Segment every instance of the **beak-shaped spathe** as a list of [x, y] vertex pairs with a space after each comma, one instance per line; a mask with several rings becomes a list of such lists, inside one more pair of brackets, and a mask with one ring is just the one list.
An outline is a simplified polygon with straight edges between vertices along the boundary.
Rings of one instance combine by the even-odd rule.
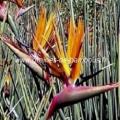
[[42, 69], [32, 58], [29, 54], [24, 51], [24, 49], [22, 49], [16, 44], [11, 41], [13, 40], [10, 40], [10, 39], [6, 37], [2, 37], [2, 41], [17, 55], [24, 63], [36, 73], [37, 73], [37, 76], [38, 74], [41, 78], [43, 76], [42, 73]]
[[[37, 53], [33, 50], [31, 48], [31, 52], [30, 52], [25, 48], [20, 47], [17, 43], [13, 42], [11, 38], [9, 36], [5, 35], [4, 34], [1, 38], [2, 41], [16, 54], [22, 61], [25, 65], [26, 65], [33, 71], [41, 78], [45, 80], [45, 82], [49, 83], [47, 82], [49, 82], [45, 77], [44, 79], [45, 75], [44, 77], [43, 72], [45, 73], [49, 71], [42, 69], [41, 64], [40, 66], [40, 62], [42, 62], [43, 58], [40, 58]], [[55, 64], [52, 64], [46, 57], [46, 65], [47, 63], [50, 67], [50, 68], [59, 73], [60, 72], [62, 72], [58, 69], [57, 69]], [[41, 51], [44, 57], [46, 56], [45, 54], [47, 53], [44, 51], [45, 50], [41, 48]], [[20, 43], [19, 43], [19, 44], [23, 45]]]
[[76, 87], [72, 85], [69, 86], [64, 88], [60, 93], [55, 96], [54, 97], [52, 100], [47, 113], [46, 120], [47, 120], [52, 116], [55, 111], [56, 110], [60, 108], [62, 108], [69, 105], [74, 104], [81, 101], [92, 97], [105, 92], [111, 90], [120, 86], [120, 83], [115, 83], [115, 84], [100, 86], [95, 87], [87, 86], [82, 86]]

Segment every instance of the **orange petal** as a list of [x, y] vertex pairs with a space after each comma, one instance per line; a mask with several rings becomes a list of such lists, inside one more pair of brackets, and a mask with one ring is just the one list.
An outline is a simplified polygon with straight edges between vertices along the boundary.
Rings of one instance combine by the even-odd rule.
[[53, 25], [55, 22], [55, 14], [53, 13], [51, 13], [47, 23], [46, 26], [44, 33], [42, 37], [41, 45], [43, 48], [46, 44], [46, 43], [48, 40], [52, 32], [53, 28], [54, 25]]
[[74, 40], [74, 43], [72, 44], [74, 44], [71, 51], [72, 52], [71, 56], [73, 57], [71, 58], [78, 58], [81, 48], [83, 42], [84, 30], [84, 24], [82, 19], [79, 19], [78, 26], [76, 29], [76, 35], [74, 36], [76, 36]]
[[71, 58], [71, 54], [73, 50], [73, 46], [75, 37], [75, 31], [76, 27], [75, 26], [75, 22], [71, 17], [70, 22], [70, 24], [68, 36], [68, 41], [67, 54], [69, 60]]
[[65, 73], [66, 73], [67, 76], [70, 76], [70, 68], [66, 58], [65, 57], [65, 56], [62, 45], [59, 34], [56, 28], [56, 45], [57, 43], [56, 48], [58, 49], [56, 49], [58, 54], [59, 62], [61, 63]]
[[59, 52], [60, 52], [60, 56], [58, 57], [65, 57], [65, 56], [62, 45], [61, 40], [61, 39], [57, 30], [58, 29], [55, 29], [56, 33], [56, 42]]
[[83, 52], [81, 51], [78, 58], [77, 57], [76, 61], [74, 61], [73, 65], [72, 63], [72, 68], [70, 78], [71, 76], [71, 82], [75, 82], [79, 76], [80, 74], [81, 72], [82, 74], [83, 68], [82, 64]]
[[40, 44], [42, 40], [42, 36], [45, 29], [46, 19], [46, 10], [43, 6], [40, 10], [40, 13], [37, 26], [36, 29], [36, 30], [33, 42], [33, 49], [37, 51], [39, 48], [39, 44]]

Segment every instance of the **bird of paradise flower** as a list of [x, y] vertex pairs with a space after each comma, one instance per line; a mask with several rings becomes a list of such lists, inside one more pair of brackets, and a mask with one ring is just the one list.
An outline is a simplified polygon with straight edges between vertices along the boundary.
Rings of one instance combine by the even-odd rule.
[[[116, 83], [108, 85], [100, 86], [92, 87], [94, 86], [84, 86], [82, 85], [76, 86], [75, 83], [77, 79], [81, 73], [82, 69], [82, 65], [80, 60], [82, 56], [82, 46], [84, 38], [85, 33], [84, 26], [84, 22], [80, 17], [80, 20], [79, 18], [76, 26], [74, 19], [70, 18], [67, 41], [66, 50], [63, 49], [63, 43], [57, 27], [57, 22], [56, 15], [53, 11], [50, 15], [47, 21], [46, 12], [46, 10], [43, 6], [40, 10], [40, 14], [39, 17], [38, 22], [33, 40], [33, 47], [28, 49], [32, 49], [30, 53], [26, 48], [27, 47], [17, 42], [19, 41], [13, 42], [13, 40], [7, 35], [1, 35], [1, 39], [18, 57], [22, 59], [27, 66], [35, 72], [39, 76], [44, 78], [50, 86], [51, 78], [49, 81], [49, 78], [53, 76], [53, 75], [57, 77], [63, 82], [64, 86], [62, 90], [53, 97], [48, 109], [46, 116], [46, 120], [48, 120], [53, 114], [57, 109], [73, 104], [89, 98], [97, 95], [104, 92], [111, 90], [120, 86], [120, 83]], [[41, 57], [45, 65], [49, 66], [49, 69], [44, 69], [44, 65], [40, 65]], [[51, 61], [51, 57], [56, 59], [55, 61]], [[45, 77], [45, 75], [49, 75], [47, 74], [51, 75], [49, 77]], [[74, 61], [74, 59], [77, 59], [77, 62]], [[51, 51], [52, 55], [48, 53]], [[42, 71], [44, 71], [44, 75], [43, 76]]]

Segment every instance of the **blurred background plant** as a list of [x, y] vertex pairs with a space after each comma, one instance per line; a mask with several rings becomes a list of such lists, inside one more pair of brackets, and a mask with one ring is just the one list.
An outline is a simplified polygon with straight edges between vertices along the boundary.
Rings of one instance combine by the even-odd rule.
[[[114, 64], [111, 67], [106, 69], [98, 75], [85, 83], [82, 83], [91, 86], [102, 85], [118, 82], [119, 72], [119, 65], [118, 61], [119, 57], [118, 50], [118, 37], [119, 29], [118, 25], [119, 19], [119, 0], [96, 0], [98, 1], [92, 0], [56, 0], [25, 0], [25, 6], [30, 6], [34, 4], [34, 8], [30, 10], [25, 14], [16, 20], [14, 19], [16, 25], [18, 34], [16, 38], [20, 40], [24, 44], [31, 47], [33, 37], [39, 14], [39, 10], [42, 5], [46, 6], [48, 16], [53, 10], [57, 11], [59, 15], [60, 21], [59, 31], [65, 41], [64, 30], [64, 26], [63, 26], [70, 17], [70, 16], [74, 16], [75, 20], [80, 16], [84, 19], [86, 31], [85, 33], [84, 48], [84, 58], [83, 65], [84, 63], [83, 72], [83, 77], [91, 74], [110, 64]], [[46, 112], [50, 103], [49, 99], [51, 99], [51, 92], [57, 92], [61, 90], [62, 83], [54, 77], [55, 82], [54, 86], [48, 87], [44, 81], [43, 81], [33, 73], [15, 56], [13, 52], [8, 48], [0, 41], [0, 79], [0, 90], [1, 94], [0, 99], [0, 120], [8, 120], [13, 119], [24, 120], [28, 119], [33, 120], [44, 120]], [[108, 92], [87, 100], [81, 102], [77, 104], [66, 107], [55, 112], [51, 119], [56, 120], [93, 120], [120, 120], [120, 101], [119, 92], [117, 88], [112, 91]], [[1, 28], [1, 32], [7, 33], [13, 37], [15, 37], [8, 24], [6, 25], [4, 21], [0, 23]], [[10, 3], [8, 8], [8, 12], [10, 13], [13, 18], [15, 18], [16, 8], [18, 7]], [[77, 80], [80, 81], [80, 78]]]

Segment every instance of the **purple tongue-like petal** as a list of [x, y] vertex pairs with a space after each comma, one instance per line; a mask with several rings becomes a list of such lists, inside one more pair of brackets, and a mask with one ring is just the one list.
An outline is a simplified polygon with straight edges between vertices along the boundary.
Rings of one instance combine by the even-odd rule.
[[17, 12], [15, 18], [16, 20], [18, 18], [27, 12], [32, 8], [35, 6], [34, 5], [24, 8], [20, 8]]
[[81, 101], [97, 95], [113, 89], [114, 88], [116, 88], [120, 86], [120, 83], [115, 83], [115, 84], [100, 86], [95, 87], [87, 86], [81, 86], [77, 87], [73, 86], [72, 85], [65, 88], [58, 94], [55, 96], [54, 97], [52, 100], [47, 113], [46, 120], [47, 120], [52, 116], [56, 109], [58, 109], [69, 105], [74, 104]]

